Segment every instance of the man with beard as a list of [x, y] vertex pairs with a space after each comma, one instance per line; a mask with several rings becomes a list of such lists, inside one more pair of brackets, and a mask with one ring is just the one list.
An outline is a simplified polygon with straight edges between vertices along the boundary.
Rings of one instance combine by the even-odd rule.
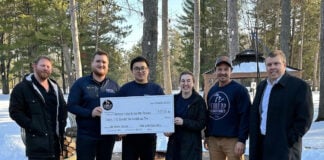
[[9, 108], [10, 117], [24, 130], [26, 137], [26, 155], [29, 160], [37, 160], [41, 159], [52, 160], [59, 160], [62, 154], [63, 142], [63, 138], [67, 115], [66, 104], [59, 86], [54, 80], [49, 78], [52, 72], [52, 62], [50, 58], [45, 56], [39, 56], [32, 65], [34, 72], [27, 75], [24, 78], [20, 83], [15, 86], [11, 94]]
[[246, 88], [240, 84], [230, 79], [233, 68], [229, 57], [225, 56], [221, 56], [216, 60], [215, 67], [215, 72], [218, 81], [216, 83], [210, 90], [207, 95], [208, 115], [205, 134], [206, 138], [205, 143], [205, 148], [209, 150], [211, 160], [242, 160], [245, 148], [245, 143], [248, 137], [249, 119], [249, 111], [251, 104], [249, 94]]
[[78, 79], [73, 85], [70, 90], [68, 101], [68, 111], [76, 115], [77, 129], [77, 139], [76, 143], [77, 157], [78, 160], [91, 160], [95, 159], [100, 160], [110, 160], [111, 158], [114, 145], [115, 141], [115, 135], [101, 135], [100, 130], [100, 117], [102, 112], [102, 108], [100, 106], [100, 98], [105, 97], [113, 97], [119, 89], [118, 84], [106, 76], [108, 72], [109, 57], [107, 53], [102, 51], [96, 51], [94, 55], [91, 63], [92, 73], [89, 75]]

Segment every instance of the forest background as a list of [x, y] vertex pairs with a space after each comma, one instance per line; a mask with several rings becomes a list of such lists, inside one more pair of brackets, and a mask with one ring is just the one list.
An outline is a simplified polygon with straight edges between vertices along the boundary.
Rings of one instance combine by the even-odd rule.
[[[168, 0], [149, 0], [69, 0], [0, 0], [0, 76], [1, 82], [0, 87], [4, 94], [9, 94], [14, 85], [18, 83], [24, 75], [32, 71], [31, 64], [38, 55], [49, 55], [55, 60], [53, 76], [61, 85], [66, 94], [76, 78], [91, 73], [90, 64], [93, 53], [99, 49], [109, 52], [110, 57], [109, 76], [120, 84], [133, 80], [129, 70], [129, 62], [134, 56], [141, 55], [146, 56], [151, 62], [150, 80], [155, 81], [168, 91], [178, 88], [178, 77], [180, 72], [186, 70], [193, 71], [199, 82], [198, 87], [203, 85], [202, 73], [213, 69], [216, 56], [227, 54], [234, 60], [236, 54], [247, 49], [253, 49], [264, 55], [275, 49], [281, 49], [285, 52], [288, 59], [288, 65], [302, 70], [302, 78], [311, 84], [313, 89], [324, 90], [324, 83], [320, 81], [324, 75], [323, 66], [324, 60], [323, 23], [323, 0], [182, 0], [182, 13], [171, 19], [168, 18]], [[128, 25], [125, 13], [137, 15], [143, 20], [143, 34], [141, 39], [130, 48], [122, 47], [126, 37], [133, 31], [135, 26]], [[162, 34], [157, 33], [157, 21], [162, 21]], [[135, 3], [144, 6], [140, 9], [134, 6]], [[320, 108], [324, 108], [324, 102], [320, 102]], [[176, 25], [167, 25], [171, 22], [176, 22]], [[162, 35], [162, 41], [157, 40]], [[324, 115], [323, 111], [318, 115]], [[162, 9], [162, 13], [157, 11]]]

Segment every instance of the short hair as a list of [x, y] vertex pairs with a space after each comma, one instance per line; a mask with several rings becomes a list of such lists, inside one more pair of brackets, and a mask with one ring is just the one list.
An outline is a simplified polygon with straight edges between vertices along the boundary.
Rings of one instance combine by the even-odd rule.
[[273, 51], [269, 53], [268, 53], [267, 57], [269, 57], [273, 58], [278, 56], [282, 58], [283, 63], [287, 64], [286, 63], [286, 58], [285, 53], [281, 50], [275, 50]]
[[103, 55], [107, 56], [107, 57], [109, 61], [109, 54], [106, 52], [101, 50], [97, 50], [94, 54], [92, 58], [93, 61], [96, 55]]
[[182, 73], [181, 71], [179, 78], [179, 83], [181, 81], [181, 77], [184, 75], [188, 75], [192, 76], [193, 81], [195, 84], [195, 78], [192, 72], [188, 71], [183, 71]]
[[135, 58], [131, 60], [130, 69], [131, 71], [133, 68], [134, 63], [139, 62], [145, 62], [147, 66], [148, 67], [149, 67], [149, 63], [147, 59], [142, 56], [139, 56], [135, 57]]
[[52, 59], [47, 56], [43, 55], [42, 55], [38, 57], [34, 60], [34, 64], [38, 64], [40, 60], [45, 59], [51, 62], [52, 64]]

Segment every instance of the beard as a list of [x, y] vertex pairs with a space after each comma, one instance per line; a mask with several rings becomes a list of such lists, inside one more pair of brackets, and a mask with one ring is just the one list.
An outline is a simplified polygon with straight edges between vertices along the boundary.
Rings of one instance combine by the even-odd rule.
[[37, 70], [36, 73], [38, 77], [42, 80], [45, 80], [49, 78], [50, 74], [51, 73], [47, 71], [43, 71]]
[[93, 71], [93, 74], [99, 77], [107, 76], [106, 75], [106, 73], [97, 71], [95, 68]]

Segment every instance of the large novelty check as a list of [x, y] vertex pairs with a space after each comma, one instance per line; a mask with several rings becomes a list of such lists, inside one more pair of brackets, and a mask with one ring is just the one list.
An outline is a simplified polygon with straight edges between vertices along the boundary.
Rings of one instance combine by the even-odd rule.
[[101, 135], [122, 134], [151, 133], [174, 132], [174, 112], [173, 105], [174, 107], [173, 95], [160, 95], [158, 96], [143, 96], [121, 97], [111, 97], [101, 98], [100, 101], [101, 106], [103, 109], [101, 116]]

